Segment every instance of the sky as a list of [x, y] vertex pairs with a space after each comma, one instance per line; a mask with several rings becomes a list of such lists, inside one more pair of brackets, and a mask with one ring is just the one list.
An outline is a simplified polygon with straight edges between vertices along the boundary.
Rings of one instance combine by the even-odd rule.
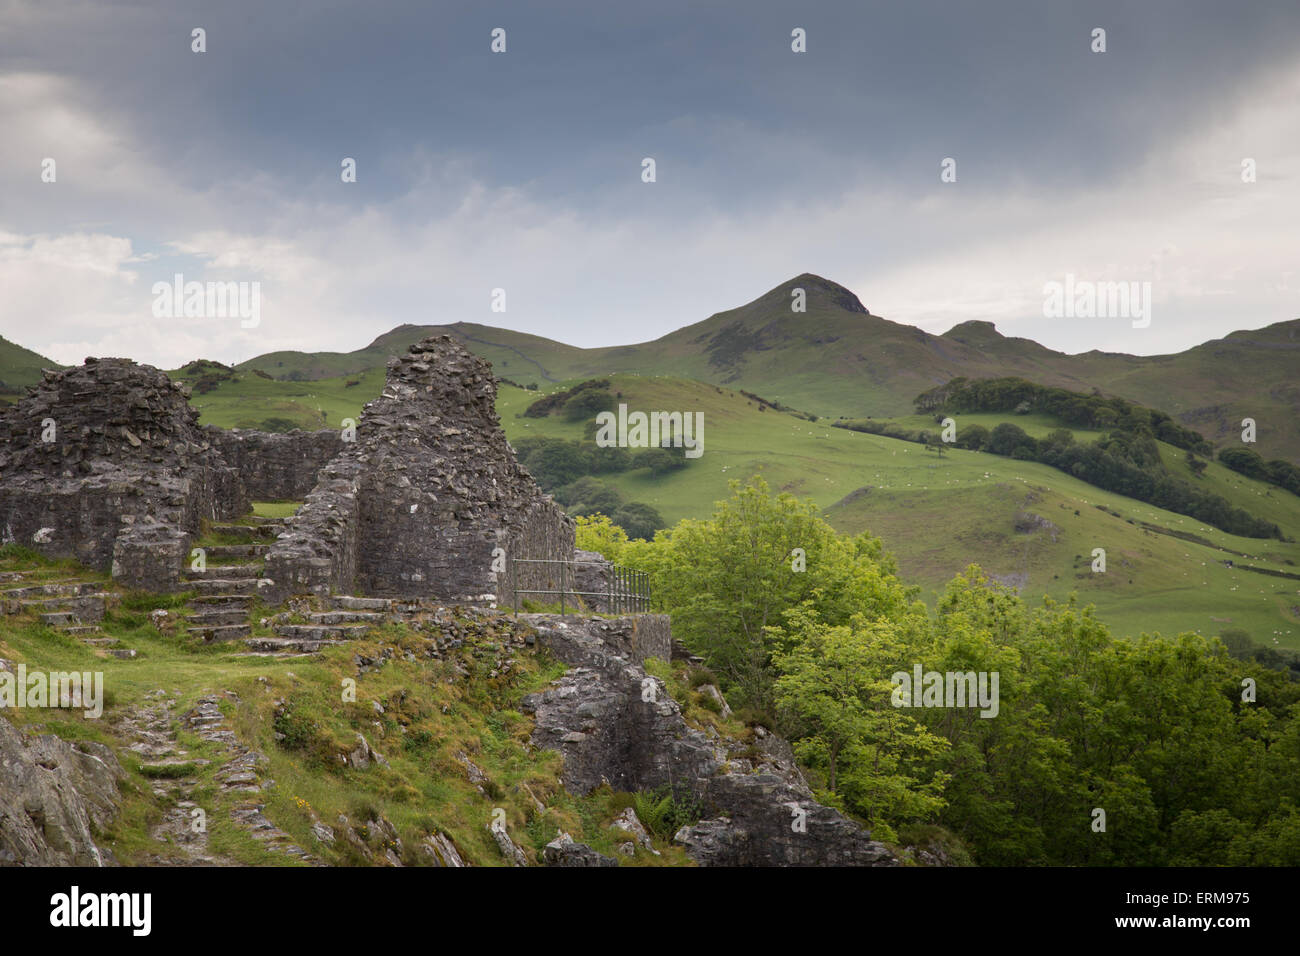
[[[939, 333], [964, 320], [984, 320], [1058, 350], [1159, 354], [1300, 316], [1300, 3], [1282, 2], [792, 2], [520, 3], [0, 0], [0, 334], [65, 364], [111, 354], [172, 368], [200, 357], [235, 363], [275, 349], [352, 351], [400, 323], [480, 322], [592, 347], [645, 341], [745, 303], [804, 271], [847, 285], [873, 313]], [[1044, 287], [1069, 275], [1077, 280], [1151, 282], [1151, 323], [1044, 316]], [[255, 328], [235, 317], [157, 314], [155, 282], [257, 282], [260, 310]], [[356, 182], [343, 182], [343, 159], [356, 160]], [[956, 181], [941, 181], [943, 160], [955, 160]], [[206, 51], [193, 51], [193, 29], [205, 30]], [[505, 30], [505, 52], [491, 50], [495, 29]], [[1095, 28], [1105, 29], [1105, 52], [1093, 52]], [[654, 159], [655, 181], [643, 182], [643, 159]], [[806, 51], [792, 50], [794, 29], [805, 31]]]

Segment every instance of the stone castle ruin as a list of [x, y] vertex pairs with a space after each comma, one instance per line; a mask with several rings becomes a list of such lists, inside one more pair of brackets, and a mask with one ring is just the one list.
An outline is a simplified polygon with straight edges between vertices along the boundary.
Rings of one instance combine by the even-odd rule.
[[133, 588], [162, 592], [179, 588], [191, 546], [206, 521], [228, 520], [249, 513], [251, 499], [307, 499], [267, 552], [260, 595], [273, 604], [297, 594], [348, 594], [472, 603], [494, 602], [505, 587], [507, 559], [524, 559], [510, 579], [513, 587], [549, 588], [551, 566], [530, 561], [574, 558], [574, 525], [516, 461], [494, 411], [495, 384], [490, 365], [442, 335], [413, 345], [408, 355], [390, 361], [384, 393], [366, 406], [353, 436], [329, 430], [281, 435], [199, 426], [185, 387], [153, 367], [118, 358], [88, 359], [82, 366], [47, 373], [18, 404], [0, 411], [0, 543], [18, 542], [50, 556], [75, 558]]
[[[380, 597], [429, 597], [456, 603], [494, 602], [505, 583], [509, 559], [573, 560], [574, 524], [520, 466], [506, 440], [494, 408], [496, 387], [489, 363], [460, 347], [447, 335], [414, 344], [407, 355], [389, 361], [386, 386], [380, 397], [365, 406], [353, 441], [321, 470], [316, 486], [266, 556], [266, 572], [274, 599], [294, 594], [354, 593]], [[517, 574], [519, 587], [546, 588], [549, 583], [548, 565], [521, 563]]]
[[48, 372], [21, 402], [0, 412], [0, 542], [23, 544], [51, 556], [76, 558], [86, 565], [111, 572], [127, 587], [167, 591], [176, 585], [193, 536], [200, 532], [200, 521], [235, 517], [249, 510], [249, 501], [240, 477], [213, 448], [187, 401], [187, 390], [158, 369], [117, 358], [89, 359], [80, 367]]

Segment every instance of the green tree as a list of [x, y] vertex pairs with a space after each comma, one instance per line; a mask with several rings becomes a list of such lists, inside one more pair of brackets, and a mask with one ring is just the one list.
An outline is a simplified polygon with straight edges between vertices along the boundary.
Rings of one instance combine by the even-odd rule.
[[633, 463], [634, 468], [648, 467], [653, 475], [660, 476], [686, 467], [687, 460], [682, 449], [660, 447], [647, 449], [634, 456]]
[[810, 602], [785, 614], [786, 626], [770, 630], [779, 645], [773, 657], [777, 672], [775, 694], [783, 725], [794, 738], [796, 755], [826, 782], [818, 796], [867, 820], [878, 837], [894, 840], [893, 826], [901, 822], [932, 819], [944, 805], [941, 796], [947, 775], [934, 769], [934, 758], [948, 747], [947, 741], [929, 731], [905, 710], [893, 707], [891, 675], [913, 657], [916, 650], [897, 624], [883, 619], [872, 621], [856, 614], [846, 626], [821, 623]]
[[612, 516], [615, 523], [624, 528], [630, 538], [650, 540], [665, 523], [658, 510], [649, 505], [639, 502], [629, 502], [617, 508]]
[[592, 418], [600, 412], [610, 410], [614, 407], [614, 396], [606, 390], [598, 388], [589, 388], [578, 392], [568, 399], [563, 406], [564, 416], [571, 421], [575, 421], [587, 418]]
[[841, 537], [820, 517], [816, 506], [785, 493], [773, 497], [765, 481], [756, 477], [744, 485], [732, 481], [732, 498], [719, 503], [710, 520], [684, 520], [654, 543], [665, 550], [653, 582], [657, 599], [672, 612], [674, 635], [706, 660], [741, 703], [772, 713], [772, 640], [766, 628], [780, 624], [784, 612], [811, 600], [821, 619], [830, 624], [846, 623], [854, 612], [870, 617], [924, 614], [923, 605], [913, 605], [915, 591], [904, 588], [878, 540], [864, 534], [854, 538]]

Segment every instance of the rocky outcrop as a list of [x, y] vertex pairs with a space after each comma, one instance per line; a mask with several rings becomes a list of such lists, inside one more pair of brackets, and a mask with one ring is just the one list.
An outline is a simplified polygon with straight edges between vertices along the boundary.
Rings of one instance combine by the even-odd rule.
[[458, 603], [490, 603], [505, 599], [504, 590], [554, 588], [554, 576], [546, 565], [522, 563], [505, 573], [510, 558], [553, 559], [573, 557], [574, 524], [538, 487], [514, 457], [495, 414], [495, 382], [488, 364], [443, 335], [412, 345], [409, 354], [389, 361], [386, 387], [380, 397], [365, 406], [353, 441], [321, 470], [316, 486], [266, 557], [267, 599], [279, 601], [293, 594], [341, 592], [380, 597], [429, 598]]
[[586, 794], [605, 782], [616, 790], [634, 792], [666, 789], [704, 809], [702, 821], [679, 830], [675, 838], [698, 864], [740, 866], [809, 865], [835, 866], [898, 865], [898, 858], [863, 829], [837, 811], [817, 803], [796, 765], [790, 746], [780, 738], [756, 727], [754, 743], [747, 744], [690, 726], [660, 680], [647, 674], [642, 664], [649, 657], [670, 658], [661, 638], [642, 641], [637, 633], [645, 619], [555, 618], [537, 615], [520, 616], [537, 628], [538, 641], [572, 668], [546, 691], [525, 697], [520, 708], [536, 716], [532, 742], [564, 754], [563, 784], [571, 793]]
[[97, 843], [98, 834], [117, 814], [119, 797], [118, 782], [126, 776], [111, 750], [100, 744], [85, 742], [73, 744], [53, 735], [26, 736], [0, 716], [0, 865], [51, 866], [99, 866], [117, 865], [110, 851]]
[[589, 846], [574, 841], [568, 833], [561, 833], [543, 848], [543, 861], [547, 866], [562, 867], [617, 867], [619, 862], [615, 859], [601, 854]]
[[[197, 423], [198, 413], [187, 404], [187, 389], [156, 368], [117, 358], [89, 359], [82, 366], [44, 373], [44, 379], [14, 406], [0, 411], [0, 543], [15, 542], [56, 557], [72, 557], [96, 569], [118, 571], [130, 585], [160, 592], [176, 587], [182, 564], [170, 562], [185, 549], [203, 520], [233, 517], [248, 511], [248, 499], [238, 475], [229, 467]], [[166, 540], [164, 555], [148, 558]]]
[[551, 614], [519, 614], [518, 619], [535, 629], [538, 642], [567, 663], [603, 667], [616, 657], [640, 664], [651, 657], [666, 661], [672, 656], [671, 619], [667, 614], [649, 614], [615, 618], [567, 616]]

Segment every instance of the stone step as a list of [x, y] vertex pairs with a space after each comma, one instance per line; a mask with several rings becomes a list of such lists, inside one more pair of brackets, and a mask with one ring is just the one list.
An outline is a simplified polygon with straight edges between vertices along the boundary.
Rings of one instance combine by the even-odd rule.
[[297, 625], [288, 624], [276, 626], [275, 633], [283, 638], [340, 642], [364, 636], [371, 628], [367, 625]]
[[305, 654], [314, 653], [324, 647], [345, 644], [344, 640], [315, 639], [304, 637], [253, 637], [244, 639], [244, 644], [252, 650], [258, 652], [277, 655], [287, 652], [295, 651]]
[[[90, 646], [103, 647], [112, 647], [117, 645], [121, 642], [118, 638], [108, 637], [102, 638], [83, 638], [82, 643]], [[98, 630], [97, 627], [92, 630]]]
[[294, 651], [284, 652], [260, 651], [248, 651], [236, 653], [229, 656], [241, 658], [264, 658], [276, 659], [305, 658], [314, 656], [314, 654], [309, 652], [298, 652]]
[[[65, 626], [60, 628], [61, 633], [77, 636], [99, 633], [102, 629], [97, 625], [78, 625], [74, 626]], [[117, 639], [111, 639], [113, 644], [117, 644]], [[86, 641], [86, 643], [91, 643], [91, 641]]]
[[245, 595], [207, 594], [191, 598], [187, 603], [190, 608], [200, 611], [239, 608], [247, 611], [251, 602], [251, 596]]
[[313, 612], [307, 615], [312, 625], [335, 625], [361, 623], [376, 625], [382, 623], [387, 616], [381, 613], [368, 611], [326, 611], [324, 612]]
[[72, 612], [66, 611], [57, 611], [38, 614], [38, 619], [41, 624], [54, 627], [65, 625], [75, 625], [76, 619]]
[[188, 582], [189, 587], [198, 592], [201, 597], [226, 596], [251, 596], [257, 592], [257, 578], [210, 578]]
[[216, 643], [250, 637], [251, 627], [248, 623], [237, 624], [190, 627], [186, 630], [190, 635], [201, 638], [205, 643]]
[[210, 526], [210, 534], [250, 542], [269, 542], [274, 541], [279, 532], [283, 530], [280, 526], [269, 524], [253, 526], [226, 524], [215, 524]]
[[217, 607], [212, 609], [206, 608], [191, 614], [188, 619], [189, 626], [197, 627], [207, 627], [247, 623], [249, 615], [247, 607]]
[[206, 554], [209, 561], [256, 559], [264, 557], [271, 546], [267, 543], [247, 543], [249, 544], [226, 545], [213, 545], [205, 548]]
[[284, 526], [290, 521], [289, 517], [281, 516], [268, 516], [253, 514], [245, 516], [243, 520], [247, 521], [259, 526]]
[[193, 581], [217, 579], [250, 578], [258, 578], [262, 576], [263, 566], [259, 563], [209, 566], [205, 571], [186, 570], [183, 574], [185, 581]]
[[39, 600], [18, 601], [17, 610], [26, 611], [39, 615], [48, 614], [67, 613], [81, 623], [93, 623], [103, 620], [108, 594], [101, 593], [74, 597], [50, 598]]
[[331, 601], [334, 607], [342, 610], [361, 611], [387, 611], [391, 610], [393, 603], [391, 599], [385, 598], [373, 598], [343, 595], [332, 597]]
[[100, 585], [94, 582], [60, 581], [9, 589], [0, 591], [0, 600], [10, 600], [21, 601], [31, 599], [70, 597], [94, 594], [100, 591]]
[[137, 655], [136, 649], [113, 648], [109, 648], [107, 652], [115, 657], [123, 659], [134, 659]]

